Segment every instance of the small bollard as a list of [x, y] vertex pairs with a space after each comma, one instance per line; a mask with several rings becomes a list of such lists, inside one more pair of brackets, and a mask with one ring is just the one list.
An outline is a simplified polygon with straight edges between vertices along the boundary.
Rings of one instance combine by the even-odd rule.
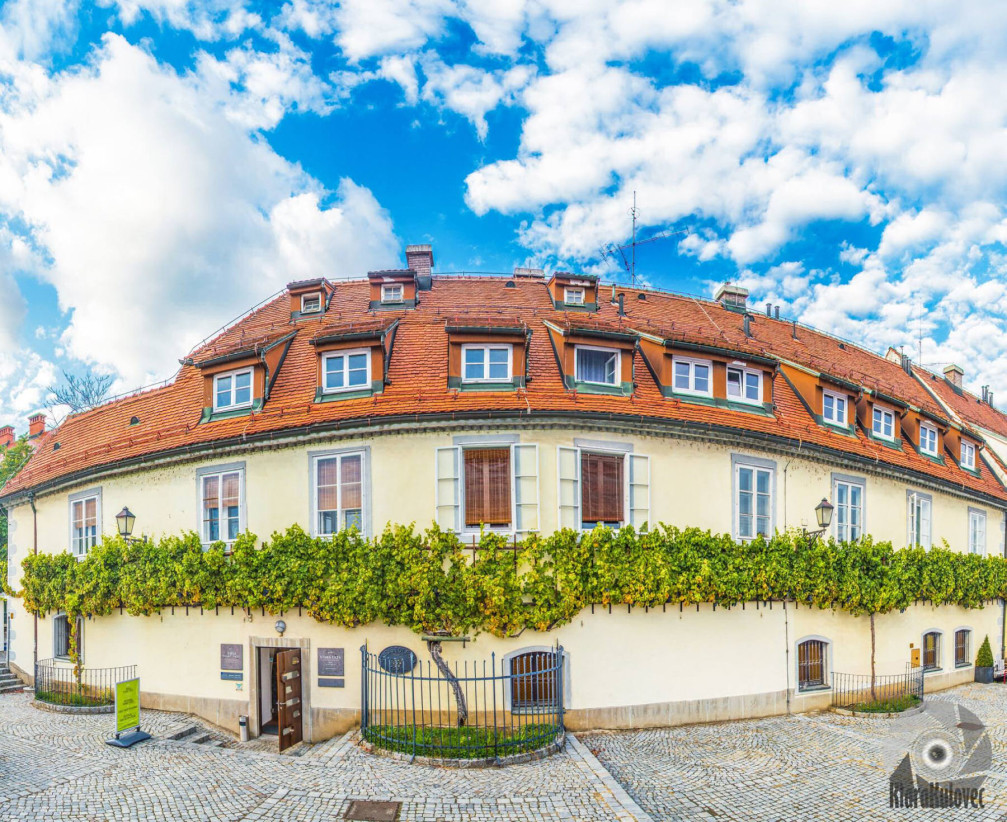
[[240, 742], [247, 742], [249, 738], [248, 736], [247, 717], [243, 715], [239, 717], [239, 734]]

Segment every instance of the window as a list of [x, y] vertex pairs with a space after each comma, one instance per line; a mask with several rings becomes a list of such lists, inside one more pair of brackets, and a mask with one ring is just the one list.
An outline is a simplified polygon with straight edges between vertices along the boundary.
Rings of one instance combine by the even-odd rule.
[[585, 292], [583, 288], [572, 288], [568, 287], [564, 289], [564, 301], [566, 304], [577, 305], [583, 305], [585, 301]]
[[463, 382], [505, 382], [512, 380], [512, 345], [462, 345], [463, 359]]
[[862, 481], [855, 481], [843, 479], [836, 479], [834, 483], [834, 496], [835, 504], [834, 517], [836, 524], [836, 539], [842, 542], [858, 540], [863, 534], [863, 515], [864, 485]]
[[581, 346], [577, 346], [575, 350], [575, 377], [577, 381], [582, 382], [614, 386], [618, 384], [619, 350]]
[[908, 492], [908, 546], [921, 546], [928, 549], [931, 545], [931, 521], [932, 501], [930, 495], [917, 492]]
[[827, 665], [826, 661], [827, 641], [816, 639], [807, 639], [798, 644], [798, 689], [802, 690], [827, 687], [828, 683], [826, 675]]
[[252, 403], [252, 368], [241, 370], [218, 375], [214, 377], [214, 411], [223, 411], [250, 407]]
[[888, 409], [874, 406], [873, 411], [872, 433], [877, 437], [893, 441], [895, 438], [895, 417], [894, 412]]
[[382, 285], [381, 290], [381, 303], [399, 303], [403, 302], [403, 286], [400, 284]]
[[[70, 629], [69, 620], [66, 614], [62, 613], [53, 617], [53, 656], [58, 659], [68, 660], [70, 656]], [[79, 659], [83, 661], [83, 631], [84, 623], [82, 617], [78, 617], [77, 626], [77, 654]]]
[[463, 450], [464, 490], [464, 527], [477, 529], [483, 525], [500, 528], [509, 528], [511, 524], [511, 464], [509, 447], [492, 448], [467, 448]]
[[320, 293], [302, 295], [301, 300], [301, 314], [312, 313], [316, 313], [320, 311], [322, 302]]
[[772, 535], [772, 486], [773, 472], [771, 468], [752, 465], [739, 464], [735, 465], [735, 526], [736, 536], [742, 540], [751, 540], [760, 535], [768, 537]]
[[846, 427], [848, 423], [847, 416], [847, 397], [833, 392], [825, 391], [823, 395], [823, 411], [822, 415], [824, 422], [834, 425]]
[[222, 540], [229, 543], [236, 539], [242, 528], [241, 520], [242, 490], [242, 473], [239, 469], [215, 473], [203, 473], [200, 477], [201, 509], [202, 513], [201, 531], [202, 541], [208, 544]]
[[371, 385], [370, 374], [370, 350], [353, 350], [323, 355], [323, 393], [335, 393], [353, 390], [369, 389]]
[[624, 473], [624, 455], [581, 452], [581, 482], [582, 528], [591, 529], [599, 523], [618, 528], [623, 523]]
[[956, 667], [969, 666], [971, 657], [970, 652], [970, 635], [971, 631], [968, 629], [958, 629], [955, 633], [955, 663]]
[[936, 428], [927, 424], [921, 423], [920, 430], [919, 446], [922, 453], [934, 456], [938, 456], [938, 434]]
[[762, 372], [741, 367], [728, 366], [727, 371], [727, 398], [743, 402], [756, 404], [762, 402]]
[[70, 503], [70, 523], [71, 553], [80, 559], [87, 554], [89, 550], [97, 545], [98, 540], [100, 517], [100, 496], [96, 493], [72, 496]]
[[940, 632], [932, 631], [923, 635], [923, 651], [922, 655], [923, 667], [925, 671], [937, 670], [941, 667], [940, 662]]
[[314, 457], [314, 481], [315, 525], [317, 536], [329, 536], [343, 530], [354, 528], [364, 531], [363, 506], [363, 472], [364, 454], [359, 452]]
[[986, 555], [986, 515], [984, 511], [970, 508], [968, 513], [969, 521], [969, 529], [968, 540], [970, 553], [980, 555]]
[[711, 383], [711, 363], [707, 361], [702, 361], [674, 358], [673, 363], [673, 388], [676, 392], [706, 396], [712, 396]]
[[961, 443], [960, 460], [960, 465], [965, 469], [975, 470], [975, 458], [976, 450], [974, 445], [963, 440]]
[[561, 664], [561, 656], [554, 651], [532, 651], [519, 654], [510, 659], [511, 689], [511, 709], [536, 709], [555, 708], [557, 701], [559, 665]]

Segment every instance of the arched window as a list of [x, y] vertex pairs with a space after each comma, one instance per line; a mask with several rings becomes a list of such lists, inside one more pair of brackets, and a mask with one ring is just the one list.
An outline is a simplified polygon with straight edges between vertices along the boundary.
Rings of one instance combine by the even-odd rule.
[[923, 648], [922, 659], [923, 667], [925, 671], [936, 670], [941, 668], [941, 633], [937, 630], [928, 632], [923, 635]]
[[971, 641], [971, 630], [967, 628], [960, 628], [955, 631], [955, 663], [956, 667], [964, 667], [970, 664], [971, 655], [970, 651]]
[[554, 651], [535, 650], [518, 654], [510, 658], [511, 692], [511, 709], [522, 709], [551, 708], [556, 705], [559, 683], [559, 655]]
[[[68, 617], [65, 613], [60, 613], [53, 618], [53, 657], [60, 659], [69, 659], [70, 653], [70, 629]], [[77, 641], [78, 659], [83, 660], [83, 618], [78, 616], [77, 631]]]
[[798, 690], [804, 690], [828, 687], [827, 665], [828, 641], [820, 638], [808, 638], [798, 643]]

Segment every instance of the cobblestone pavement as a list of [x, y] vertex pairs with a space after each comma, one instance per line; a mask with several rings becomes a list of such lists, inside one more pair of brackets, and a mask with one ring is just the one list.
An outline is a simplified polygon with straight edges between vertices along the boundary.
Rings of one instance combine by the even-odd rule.
[[67, 716], [33, 708], [30, 693], [0, 696], [0, 819], [27, 822], [62, 822], [66, 820], [289, 820], [300, 822], [342, 819], [351, 799], [377, 799], [402, 801], [402, 822], [453, 822], [457, 820], [534, 820], [650, 822], [584, 747], [572, 738], [564, 751], [544, 760], [502, 769], [456, 770], [426, 767], [366, 754], [345, 738], [303, 748], [296, 757], [264, 752], [261, 746], [215, 747], [167, 738], [199, 722], [190, 716], [152, 711], [143, 713], [143, 727], [156, 738], [124, 751], [105, 745], [112, 716]]
[[654, 820], [816, 820], [1007, 820], [1007, 687], [970, 684], [926, 697], [930, 700], [954, 700], [975, 713], [986, 724], [993, 751], [993, 764], [984, 784], [986, 809], [890, 809], [888, 779], [882, 760], [882, 745], [895, 720], [840, 716], [826, 712], [756, 720], [640, 731], [581, 734], [580, 739]]

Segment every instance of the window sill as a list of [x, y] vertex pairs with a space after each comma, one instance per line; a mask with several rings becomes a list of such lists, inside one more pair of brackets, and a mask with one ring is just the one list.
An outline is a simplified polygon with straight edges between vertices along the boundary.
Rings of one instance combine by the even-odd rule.
[[630, 396], [633, 392], [633, 382], [625, 382], [613, 385], [580, 381], [567, 376], [566, 380], [567, 388], [586, 394], [594, 394], [616, 396]]
[[972, 663], [968, 662], [963, 663], [956, 663], [955, 668], [956, 670], [959, 669], [969, 668], [972, 667]]
[[817, 685], [813, 686], [798, 686], [797, 695], [814, 695], [826, 692], [830, 692], [832, 689], [832, 685]]
[[936, 455], [917, 449], [917, 454], [921, 457], [939, 465], [946, 465], [943, 456]]
[[397, 302], [370, 301], [369, 306], [369, 310], [374, 311], [401, 311], [415, 308], [417, 302], [414, 298], [413, 300], [404, 300]]
[[871, 441], [888, 448], [895, 450], [901, 451], [903, 450], [901, 442], [878, 435], [870, 431], [869, 436]]
[[924, 675], [935, 673], [943, 673], [943, 667], [933, 667], [931, 668], [924, 668]]
[[371, 397], [376, 393], [380, 393], [384, 385], [380, 380], [371, 381], [371, 386], [353, 390], [324, 392], [321, 388], [316, 389], [316, 394], [314, 400], [315, 403], [322, 403]]
[[505, 380], [481, 381], [472, 381], [468, 382], [458, 377], [448, 377], [448, 388], [466, 392], [510, 392], [525, 385], [525, 379], [522, 375]]
[[216, 411], [211, 407], [204, 407], [199, 423], [203, 423], [227, 419], [249, 416], [262, 409], [263, 402], [261, 398], [253, 401], [252, 405], [237, 409]]
[[595, 312], [599, 309], [597, 303], [583, 303], [577, 304], [554, 300], [554, 309], [562, 311], [574, 311]]

